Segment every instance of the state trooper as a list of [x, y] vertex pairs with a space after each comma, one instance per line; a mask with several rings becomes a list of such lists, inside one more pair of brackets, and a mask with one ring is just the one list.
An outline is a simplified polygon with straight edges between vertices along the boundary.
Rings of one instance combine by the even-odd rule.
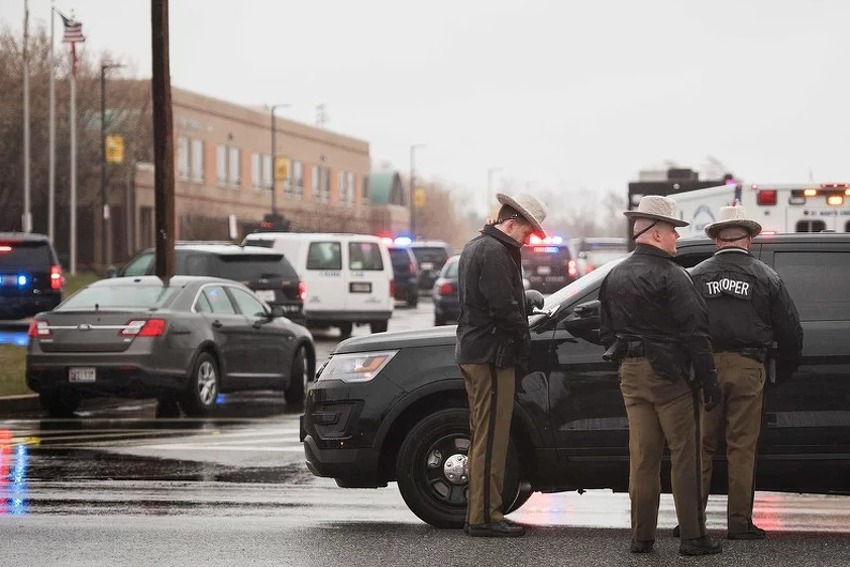
[[663, 196], [644, 196], [636, 210], [623, 213], [635, 220], [633, 237], [636, 243], [635, 251], [608, 273], [600, 290], [601, 339], [619, 363], [620, 387], [625, 403], [629, 427], [631, 526], [631, 552], [651, 553], [655, 542], [660, 494], [660, 470], [665, 441], [670, 450], [672, 491], [682, 536], [679, 553], [683, 555], [703, 555], [720, 553], [721, 545], [706, 534], [701, 482], [700, 420], [702, 411], [701, 388], [706, 411], [716, 406], [719, 397], [705, 304], [686, 271], [673, 260], [679, 236], [675, 228], [689, 225], [676, 216], [676, 202]]
[[727, 537], [731, 539], [764, 539], [767, 532], [754, 525], [752, 520], [755, 458], [762, 417], [763, 391], [766, 379], [765, 364], [772, 343], [777, 342], [777, 374], [784, 377], [796, 369], [801, 355], [803, 335], [796, 307], [776, 271], [749, 254], [752, 239], [761, 232], [761, 224], [748, 218], [743, 206], [721, 207], [717, 221], [705, 227], [706, 234], [715, 240], [716, 254], [692, 269], [691, 274], [707, 306], [716, 369], [722, 394], [718, 410], [706, 415], [704, 421], [702, 474], [704, 505], [710, 489], [713, 457], [724, 429], [728, 466]]

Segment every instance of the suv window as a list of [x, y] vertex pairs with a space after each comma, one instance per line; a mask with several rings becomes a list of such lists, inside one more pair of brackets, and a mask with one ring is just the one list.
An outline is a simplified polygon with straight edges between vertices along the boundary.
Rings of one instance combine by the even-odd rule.
[[571, 255], [567, 245], [539, 244], [540, 245], [525, 246], [521, 249], [522, 257], [522, 263], [528, 270], [531, 275], [565, 275], [568, 269], [567, 266], [571, 259]]
[[432, 263], [435, 267], [439, 267], [443, 265], [449, 256], [445, 248], [438, 247], [412, 247], [411, 249], [419, 264], [426, 263]]
[[349, 256], [349, 270], [374, 271], [381, 271], [384, 267], [379, 244], [372, 242], [351, 242], [348, 244]]
[[154, 253], [150, 252], [151, 253], [145, 253], [129, 263], [124, 268], [121, 275], [126, 277], [141, 276], [149, 274], [154, 258]]
[[53, 264], [49, 243], [45, 241], [0, 241], [0, 267], [4, 268], [30, 268], [34, 267], [43, 268], [48, 271], [51, 264]]
[[341, 253], [341, 246], [339, 242], [313, 242], [309, 245], [306, 269], [311, 270], [342, 270]]
[[240, 281], [255, 281], [259, 279], [279, 278], [297, 278], [295, 270], [282, 254], [223, 254], [217, 256], [210, 271], [209, 275]]
[[845, 289], [850, 277], [850, 252], [822, 252], [775, 252], [774, 257], [774, 268], [782, 278], [798, 309], [802, 321], [830, 321], [850, 319], [850, 296]]

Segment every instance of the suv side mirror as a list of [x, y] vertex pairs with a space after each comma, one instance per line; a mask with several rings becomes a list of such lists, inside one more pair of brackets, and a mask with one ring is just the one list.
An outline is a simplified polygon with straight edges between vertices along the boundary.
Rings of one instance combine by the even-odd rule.
[[272, 305], [271, 310], [270, 319], [279, 318], [285, 316], [285, 312], [282, 305]]
[[570, 334], [596, 344], [600, 344], [599, 332], [600, 322], [600, 312], [601, 306], [599, 300], [593, 300], [578, 305], [573, 308], [571, 313], [563, 320], [563, 326]]

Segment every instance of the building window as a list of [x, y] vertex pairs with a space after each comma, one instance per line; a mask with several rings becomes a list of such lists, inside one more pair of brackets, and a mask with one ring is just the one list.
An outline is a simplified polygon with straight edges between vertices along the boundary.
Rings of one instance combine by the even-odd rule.
[[178, 138], [178, 175], [181, 180], [190, 180], [194, 182], [203, 182], [204, 148], [202, 140], [187, 138], [182, 136]]
[[178, 153], [177, 157], [178, 163], [178, 177], [183, 180], [189, 179], [190, 173], [189, 141], [186, 137], [180, 136], [178, 139]]
[[326, 203], [330, 201], [329, 174], [329, 168], [324, 166], [314, 165], [312, 168], [312, 187], [314, 199]]
[[241, 152], [239, 148], [220, 144], [217, 147], [217, 174], [218, 186], [227, 187], [239, 188], [241, 181]]
[[252, 153], [252, 184], [255, 189], [271, 189], [272, 185], [272, 163], [270, 154], [264, 154]]
[[296, 160], [291, 160], [290, 165], [290, 178], [285, 185], [285, 192], [297, 195], [303, 195], [304, 182], [303, 177], [303, 162]]
[[190, 176], [193, 182], [204, 183], [204, 141], [197, 139], [191, 139], [190, 144], [190, 171]]
[[338, 173], [338, 177], [339, 199], [341, 204], [352, 205], [354, 202], [354, 175], [352, 172], [340, 171]]
[[361, 198], [361, 205], [368, 205], [370, 202], [369, 179], [369, 176], [363, 176], [363, 182]]

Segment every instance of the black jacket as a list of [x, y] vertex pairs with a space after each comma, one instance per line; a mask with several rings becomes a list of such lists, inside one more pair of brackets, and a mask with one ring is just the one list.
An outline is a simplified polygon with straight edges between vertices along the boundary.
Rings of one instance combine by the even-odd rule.
[[520, 244], [493, 226], [486, 226], [479, 235], [466, 244], [460, 256], [458, 266], [460, 313], [457, 330], [456, 363], [461, 364], [479, 364], [496, 362], [497, 347], [502, 345], [507, 357], [500, 366], [524, 365], [530, 345], [530, 339], [521, 270]]
[[716, 351], [739, 351], [747, 348], [768, 350], [775, 340], [778, 345], [778, 359], [786, 369], [795, 370], [802, 352], [803, 332], [796, 307], [779, 276], [773, 269], [749, 254], [744, 248], [728, 247], [717, 251], [713, 257], [702, 262], [691, 270], [691, 274], [708, 308], [711, 338]]
[[638, 244], [631, 255], [611, 270], [603, 282], [600, 291], [601, 339], [606, 346], [613, 344], [615, 338], [642, 343], [655, 371], [661, 376], [673, 380], [688, 379], [691, 364], [697, 381], [702, 384], [716, 380], [706, 307], [687, 272], [664, 251], [651, 245]]

